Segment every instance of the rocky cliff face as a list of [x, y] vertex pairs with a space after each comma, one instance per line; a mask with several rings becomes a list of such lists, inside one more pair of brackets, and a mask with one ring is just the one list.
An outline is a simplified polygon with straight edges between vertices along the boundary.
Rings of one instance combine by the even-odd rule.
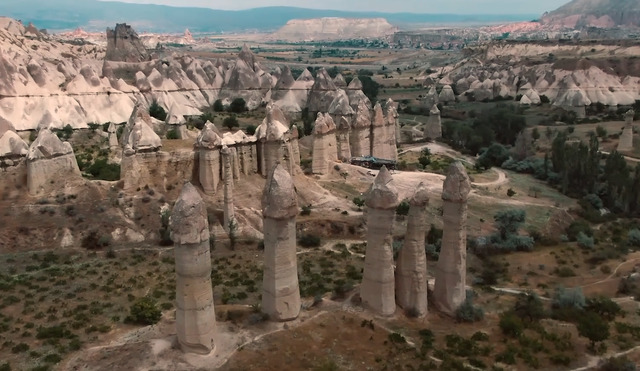
[[551, 12], [547, 13], [541, 18], [541, 22], [548, 25], [559, 26], [578, 29], [588, 27], [609, 28], [618, 26], [633, 27], [637, 27], [640, 23], [640, 2], [637, 0], [573, 0], [567, 4]]
[[324, 18], [301, 20], [303, 19], [292, 20], [279, 30], [270, 37], [277, 40], [298, 41], [309, 41], [345, 39], [356, 38], [375, 38], [382, 37], [393, 34], [397, 29], [382, 18], [370, 19], [346, 18]]

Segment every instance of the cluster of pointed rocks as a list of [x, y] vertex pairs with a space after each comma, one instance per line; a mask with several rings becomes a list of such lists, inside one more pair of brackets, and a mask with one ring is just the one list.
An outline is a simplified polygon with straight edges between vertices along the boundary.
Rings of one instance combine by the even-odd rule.
[[[392, 316], [398, 306], [421, 317], [427, 315], [427, 264], [424, 245], [427, 220], [428, 190], [422, 182], [411, 197], [407, 231], [404, 246], [400, 251], [395, 269], [392, 248], [392, 228], [399, 199], [391, 173], [383, 166], [366, 194], [367, 218], [367, 243], [364, 272], [360, 292], [363, 306], [378, 315]], [[171, 214], [170, 225], [175, 246], [177, 282], [176, 295], [177, 304], [176, 323], [178, 341], [184, 352], [207, 354], [215, 349], [216, 327], [212, 288], [210, 280], [211, 268], [208, 244], [209, 232], [205, 202], [192, 184], [186, 183]], [[296, 217], [299, 210], [293, 177], [281, 163], [276, 163], [269, 172], [262, 196], [262, 209], [265, 251], [261, 310], [273, 321], [290, 321], [299, 317], [301, 305], [296, 252]], [[442, 251], [435, 274], [434, 298], [436, 308], [451, 316], [465, 299], [466, 257], [466, 204], [471, 188], [469, 177], [461, 163], [454, 163], [450, 168], [443, 186], [444, 213], [445, 225]]]

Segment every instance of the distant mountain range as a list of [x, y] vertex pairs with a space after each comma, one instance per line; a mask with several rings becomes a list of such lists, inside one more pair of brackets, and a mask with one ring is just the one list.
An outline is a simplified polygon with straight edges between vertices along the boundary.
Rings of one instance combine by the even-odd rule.
[[634, 27], [638, 27], [640, 23], [640, 0], [573, 0], [567, 4], [551, 12], [545, 14], [541, 19], [542, 23], [580, 29], [586, 27], [590, 27], [609, 28], [619, 26]]
[[140, 32], [181, 32], [187, 28], [194, 32], [211, 33], [249, 31], [275, 31], [293, 19], [306, 19], [326, 17], [365, 18], [385, 18], [393, 25], [403, 27], [430, 24], [481, 24], [529, 20], [540, 16], [523, 14], [507, 15], [484, 15], [428, 14], [398, 13], [358, 12], [310, 9], [291, 7], [267, 7], [236, 11], [227, 11], [204, 8], [176, 7], [91, 0], [0, 0], [0, 16], [6, 16], [21, 20], [24, 23], [33, 22], [36, 27], [51, 30], [68, 30], [80, 27], [87, 30], [103, 30], [107, 27], [114, 27], [115, 23], [130, 23]]

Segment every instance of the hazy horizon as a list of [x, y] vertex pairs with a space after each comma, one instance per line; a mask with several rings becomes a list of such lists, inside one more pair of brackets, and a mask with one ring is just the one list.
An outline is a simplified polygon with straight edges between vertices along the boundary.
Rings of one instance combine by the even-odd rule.
[[569, 2], [569, 0], [540, 0], [533, 2], [523, 2], [514, 7], [513, 0], [448, 0], [444, 5], [441, 1], [425, 0], [407, 0], [397, 3], [384, 0], [369, 0], [365, 1], [359, 0], [346, 1], [342, 0], [327, 0], [320, 2], [301, 3], [293, 0], [219, 0], [215, 1], [207, 0], [98, 0], [108, 2], [121, 2], [143, 4], [167, 5], [177, 7], [200, 7], [221, 10], [243, 10], [255, 8], [275, 6], [287, 6], [313, 9], [351, 11], [395, 12], [440, 14], [459, 14], [463, 15], [478, 14], [541, 14], [555, 9]]

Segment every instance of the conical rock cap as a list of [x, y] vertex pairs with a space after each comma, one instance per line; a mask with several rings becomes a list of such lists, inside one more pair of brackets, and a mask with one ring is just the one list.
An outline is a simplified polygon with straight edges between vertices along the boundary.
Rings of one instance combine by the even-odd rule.
[[195, 187], [190, 183], [186, 183], [183, 187], [172, 211], [169, 224], [173, 241], [178, 245], [191, 244], [197, 244], [209, 239], [209, 229], [207, 217], [206, 205]]
[[298, 208], [297, 197], [292, 177], [279, 162], [270, 172], [263, 192], [262, 203], [263, 217], [274, 219], [288, 219], [296, 216], [298, 212]]

